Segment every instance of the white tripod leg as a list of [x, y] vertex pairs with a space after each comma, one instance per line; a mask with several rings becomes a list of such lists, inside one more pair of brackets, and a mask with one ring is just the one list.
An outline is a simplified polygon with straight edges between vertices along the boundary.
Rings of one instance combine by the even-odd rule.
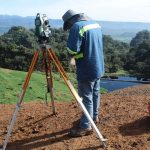
[[15, 124], [17, 115], [20, 107], [20, 103], [23, 97], [24, 93], [24, 92], [23, 90], [16, 105], [16, 109], [15, 110], [11, 121], [10, 126], [7, 133], [3, 146], [2, 150], [5, 150], [8, 142], [9, 140], [9, 138], [12, 132], [14, 125]]
[[102, 135], [99, 130], [95, 124], [93, 120], [89, 114], [87, 110], [82, 102], [82, 100], [78, 94], [69, 80], [67, 80], [68, 86], [69, 84], [70, 89], [75, 97], [81, 108], [90, 122], [93, 128], [97, 135], [97, 136], [100, 140], [105, 148], [107, 147], [106, 143], [107, 139], [104, 139]]

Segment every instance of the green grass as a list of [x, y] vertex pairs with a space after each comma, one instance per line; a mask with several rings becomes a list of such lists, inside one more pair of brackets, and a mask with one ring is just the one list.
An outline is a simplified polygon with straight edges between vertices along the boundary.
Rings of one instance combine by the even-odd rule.
[[[18, 96], [22, 89], [27, 73], [27, 72], [18, 71], [0, 68], [0, 104], [12, 104], [17, 102], [18, 100]], [[45, 101], [45, 95], [47, 91], [46, 80], [45, 74], [40, 72], [33, 72], [33, 73], [29, 82], [23, 101], [27, 102], [32, 101]], [[74, 99], [71, 93], [61, 77], [59, 73], [53, 73], [54, 96], [54, 100], [63, 101], [70, 101], [73, 99]], [[76, 89], [77, 87], [77, 81], [75, 77], [75, 74], [71, 73], [68, 73], [69, 78], [75, 87]], [[48, 101], [50, 101], [50, 95], [48, 92], [47, 95]], [[106, 93], [106, 91], [105, 89], [101, 89], [101, 93]]]
[[110, 76], [112, 75], [117, 76], [121, 76], [124, 75], [122, 76], [127, 75], [125, 76], [129, 75], [129, 72], [128, 72], [124, 70], [118, 70], [117, 72], [113, 73], [108, 73], [104, 74]]
[[[5, 69], [0, 68], [0, 103], [6, 104], [10, 104], [15, 103], [18, 101], [18, 95], [21, 91], [27, 74], [27, 72], [17, 71]], [[45, 98], [45, 94], [47, 91], [46, 82], [46, 78], [44, 73], [36, 72], [34, 72], [31, 77], [26, 93], [23, 100], [24, 101], [43, 100], [44, 102]], [[54, 96], [55, 100], [64, 101], [69, 101], [74, 98], [73, 97], [70, 92], [68, 88], [63, 81], [63, 79], [59, 76], [61, 75], [55, 74], [53, 72], [54, 90]], [[48, 100], [49, 102], [50, 100], [50, 95], [49, 93], [47, 94]]]

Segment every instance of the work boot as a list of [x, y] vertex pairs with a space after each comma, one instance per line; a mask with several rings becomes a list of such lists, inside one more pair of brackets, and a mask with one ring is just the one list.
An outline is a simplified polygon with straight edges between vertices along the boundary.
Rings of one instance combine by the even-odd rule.
[[78, 128], [76, 129], [72, 129], [68, 135], [71, 137], [80, 137], [89, 135], [93, 133], [93, 132], [92, 128]]
[[97, 116], [93, 118], [93, 120], [95, 124], [100, 123], [99, 117]]

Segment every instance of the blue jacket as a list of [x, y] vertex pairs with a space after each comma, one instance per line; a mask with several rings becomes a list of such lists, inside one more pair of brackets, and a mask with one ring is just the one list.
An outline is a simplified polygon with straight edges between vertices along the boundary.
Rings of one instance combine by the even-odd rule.
[[77, 77], [78, 81], [91, 81], [95, 79], [99, 78], [104, 75], [104, 60], [103, 51], [102, 34], [100, 25], [95, 22], [96, 21], [91, 20], [89, 21], [81, 21], [74, 23], [70, 30], [70, 31], [67, 44], [67, 48], [70, 55], [74, 56], [76, 60], [77, 73]]

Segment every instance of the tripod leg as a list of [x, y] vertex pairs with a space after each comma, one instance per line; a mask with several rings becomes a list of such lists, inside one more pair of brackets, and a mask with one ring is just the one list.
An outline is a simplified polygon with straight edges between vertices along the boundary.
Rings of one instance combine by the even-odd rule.
[[46, 55], [46, 51], [44, 49], [42, 50], [43, 58], [44, 68], [46, 77], [47, 85], [47, 91], [45, 95], [46, 101], [46, 105], [48, 105], [47, 98], [47, 93], [49, 92], [48, 79], [48, 72], [47, 68]]
[[26, 79], [23, 86], [21, 94], [18, 101], [16, 105], [16, 108], [11, 121], [10, 126], [7, 133], [3, 146], [3, 149], [1, 150], [5, 150], [8, 142], [9, 140], [9, 138], [13, 129], [17, 116], [18, 112], [24, 96], [26, 91], [26, 89], [28, 85], [31, 75], [33, 71], [33, 69], [35, 65], [38, 55], [38, 51], [36, 51], [34, 55], [29, 69], [28, 73], [26, 77]]
[[53, 114], [56, 114], [55, 106], [54, 101], [54, 93], [53, 95], [54, 92], [53, 87], [53, 83], [52, 70], [52, 66], [50, 57], [48, 55], [48, 64], [49, 68], [48, 66], [50, 76], [49, 76], [48, 80], [50, 91], [51, 103], [52, 101]]
[[65, 72], [62, 68], [63, 68], [60, 63], [58, 59], [54, 53], [54, 52], [51, 48], [50, 50], [49, 48], [48, 53], [50, 57], [54, 62], [56, 66], [63, 78], [66, 84], [70, 90], [72, 94], [75, 98], [79, 104], [82, 110], [83, 111], [90, 122], [99, 139], [102, 143], [105, 148], [107, 148], [106, 142], [107, 140], [106, 138], [105, 140], [99, 130], [95, 124], [93, 120], [89, 114], [86, 108], [82, 102], [82, 100], [76, 91], [72, 84], [67, 77], [66, 73]]
[[52, 67], [50, 58], [48, 56], [48, 65], [46, 59], [47, 53], [46, 55], [46, 50], [43, 50], [44, 65], [45, 67], [44, 66], [45, 70], [47, 83], [48, 92], [50, 92], [50, 96], [52, 105], [52, 110], [53, 114], [57, 114], [56, 113], [54, 102], [53, 86], [52, 73]]
[[65, 72], [64, 69], [61, 64], [54, 52], [52, 48], [50, 48], [49, 51], [52, 55], [59, 67], [61, 71], [65, 77], [67, 80], [68, 78], [68, 77]]

